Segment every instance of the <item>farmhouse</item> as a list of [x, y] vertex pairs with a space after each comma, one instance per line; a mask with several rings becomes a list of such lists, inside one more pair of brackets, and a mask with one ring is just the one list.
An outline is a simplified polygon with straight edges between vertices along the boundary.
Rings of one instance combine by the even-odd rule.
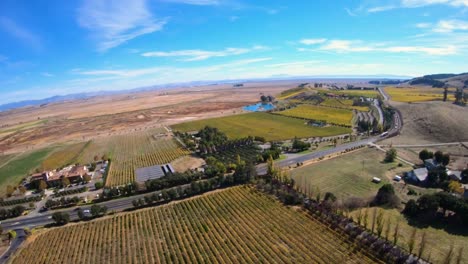
[[418, 182], [423, 182], [427, 179], [428, 175], [428, 171], [427, 168], [418, 168], [420, 169], [416, 169], [408, 173], [408, 177], [412, 180]]
[[447, 174], [450, 178], [451, 180], [460, 181], [462, 180], [461, 173], [461, 171], [452, 171], [448, 170], [447, 173]]
[[30, 179], [30, 183], [33, 183], [42, 180], [46, 182], [48, 186], [56, 186], [61, 185], [62, 178], [69, 178], [70, 183], [74, 183], [82, 181], [83, 177], [88, 174], [88, 170], [86, 166], [78, 165], [80, 166], [70, 166], [66, 167], [61, 170], [47, 171], [40, 173], [33, 174]]
[[425, 161], [424, 159], [424, 164], [427, 169], [429, 170], [433, 170], [438, 168], [439, 166], [439, 164], [433, 159], [426, 159]]

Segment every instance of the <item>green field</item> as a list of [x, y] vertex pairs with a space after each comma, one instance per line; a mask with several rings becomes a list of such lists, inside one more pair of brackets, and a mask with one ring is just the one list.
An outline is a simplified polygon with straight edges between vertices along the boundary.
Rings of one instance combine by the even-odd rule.
[[[364, 149], [353, 153], [348, 154], [335, 158], [323, 161], [293, 170], [291, 175], [298, 185], [304, 187], [308, 186], [313, 188], [319, 187], [320, 193], [331, 192], [339, 198], [352, 196], [361, 197], [368, 197], [374, 195], [381, 186], [388, 181], [385, 176], [386, 172], [391, 168], [396, 166], [396, 163], [380, 163], [384, 158], [384, 153], [375, 149]], [[381, 184], [372, 183], [372, 177], [378, 177], [382, 179]]]
[[171, 126], [174, 130], [183, 132], [196, 131], [206, 126], [216, 127], [226, 134], [230, 138], [240, 138], [250, 136], [259, 136], [264, 137], [269, 141], [292, 139], [296, 136], [300, 138], [330, 136], [350, 133], [351, 129], [333, 126], [320, 128], [306, 125], [303, 120], [265, 113], [249, 113], [245, 114], [196, 121], [179, 124]]
[[48, 148], [22, 154], [0, 167], [0, 196], [4, 196], [6, 193], [6, 186], [8, 185], [17, 186], [21, 179], [25, 177], [36, 168], [40, 166], [43, 161], [53, 150], [53, 148]]
[[369, 111], [369, 107], [365, 106], [353, 106], [353, 100], [349, 99], [341, 99], [327, 98], [326, 100], [319, 105], [324, 106], [326, 106], [342, 108], [353, 109], [361, 111]]
[[320, 92], [322, 93], [326, 93], [340, 95], [344, 95], [356, 97], [360, 97], [360, 96], [372, 98], [376, 98], [378, 94], [378, 91], [374, 90], [330, 90], [332, 91]]
[[352, 110], [335, 108], [317, 106], [309, 105], [300, 105], [298, 106], [284, 111], [278, 112], [278, 114], [286, 116], [308, 119], [313, 120], [322, 120], [328, 123], [338, 124], [345, 125], [351, 125], [351, 121], [353, 116]]
[[[431, 227], [427, 227], [425, 228], [418, 228], [413, 253], [417, 253], [419, 249], [422, 234], [425, 232], [427, 239], [427, 246], [423, 255], [423, 256], [427, 261], [429, 257], [431, 263], [446, 263], [445, 259], [452, 243], [454, 246], [454, 250], [452, 260], [450, 263], [456, 263], [456, 259], [460, 248], [464, 248], [463, 260], [459, 263], [467, 263], [468, 259], [468, 255], [465, 250], [468, 249], [468, 236], [451, 234], [443, 229], [438, 229]], [[410, 226], [404, 216], [397, 209], [385, 209], [387, 210], [379, 209], [383, 211], [385, 221], [391, 220], [390, 231], [390, 241], [394, 238], [393, 232], [397, 222], [400, 221], [399, 235], [397, 244], [408, 251], [408, 242], [414, 227]], [[368, 229], [372, 220], [374, 208], [370, 208], [368, 212]], [[356, 219], [359, 213], [357, 209], [350, 214]], [[459, 230], [460, 233], [466, 234], [468, 230]], [[386, 223], [382, 234], [385, 234], [387, 228]], [[365, 210], [367, 209], [362, 209], [362, 214]]]

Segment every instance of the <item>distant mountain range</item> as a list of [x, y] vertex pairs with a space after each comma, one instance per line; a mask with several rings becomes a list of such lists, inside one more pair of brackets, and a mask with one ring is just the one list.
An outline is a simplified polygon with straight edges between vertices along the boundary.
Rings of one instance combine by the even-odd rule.
[[384, 74], [380, 75], [348, 75], [306, 76], [275, 75], [267, 78], [247, 79], [204, 81], [199, 81], [184, 83], [176, 83], [143, 87], [124, 90], [88, 92], [64, 95], [59, 95], [43, 99], [19, 101], [0, 105], [0, 111], [5, 111], [28, 106], [39, 106], [52, 103], [83, 99], [99, 96], [119, 94], [131, 93], [164, 89], [169, 89], [179, 87], [191, 87], [207, 85], [225, 84], [246, 82], [263, 81], [293, 80], [310, 79], [368, 79], [411, 79], [412, 77], [407, 76], [387, 75]]

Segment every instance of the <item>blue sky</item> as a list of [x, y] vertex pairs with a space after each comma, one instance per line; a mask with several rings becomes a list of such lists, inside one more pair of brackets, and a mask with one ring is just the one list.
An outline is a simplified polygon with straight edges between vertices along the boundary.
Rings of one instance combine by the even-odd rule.
[[1, 0], [0, 5], [0, 104], [20, 100], [42, 98], [59, 94], [104, 90], [126, 89], [150, 85], [193, 81], [266, 77], [282, 75], [354, 75], [387, 74], [416, 76], [431, 73], [468, 71], [468, 0], [391, 0], [383, 1], [361, 0], [296, 0], [292, 1], [268, 0], [257, 1], [237, 0], [151, 0], [111, 1], [105, 0], [57, 1]]

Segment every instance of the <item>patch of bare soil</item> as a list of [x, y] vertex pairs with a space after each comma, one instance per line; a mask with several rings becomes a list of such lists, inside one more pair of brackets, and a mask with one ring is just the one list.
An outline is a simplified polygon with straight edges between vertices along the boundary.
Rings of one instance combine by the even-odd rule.
[[204, 160], [200, 158], [198, 158], [191, 156], [184, 156], [177, 159], [172, 162], [171, 163], [176, 172], [184, 172], [190, 169], [195, 169], [200, 167], [206, 164]]
[[392, 102], [392, 105], [402, 112], [404, 125], [400, 135], [385, 141], [386, 144], [423, 144], [468, 141], [468, 107], [463, 107], [455, 105], [449, 102], [443, 102], [433, 101], [435, 102], [408, 103]]

